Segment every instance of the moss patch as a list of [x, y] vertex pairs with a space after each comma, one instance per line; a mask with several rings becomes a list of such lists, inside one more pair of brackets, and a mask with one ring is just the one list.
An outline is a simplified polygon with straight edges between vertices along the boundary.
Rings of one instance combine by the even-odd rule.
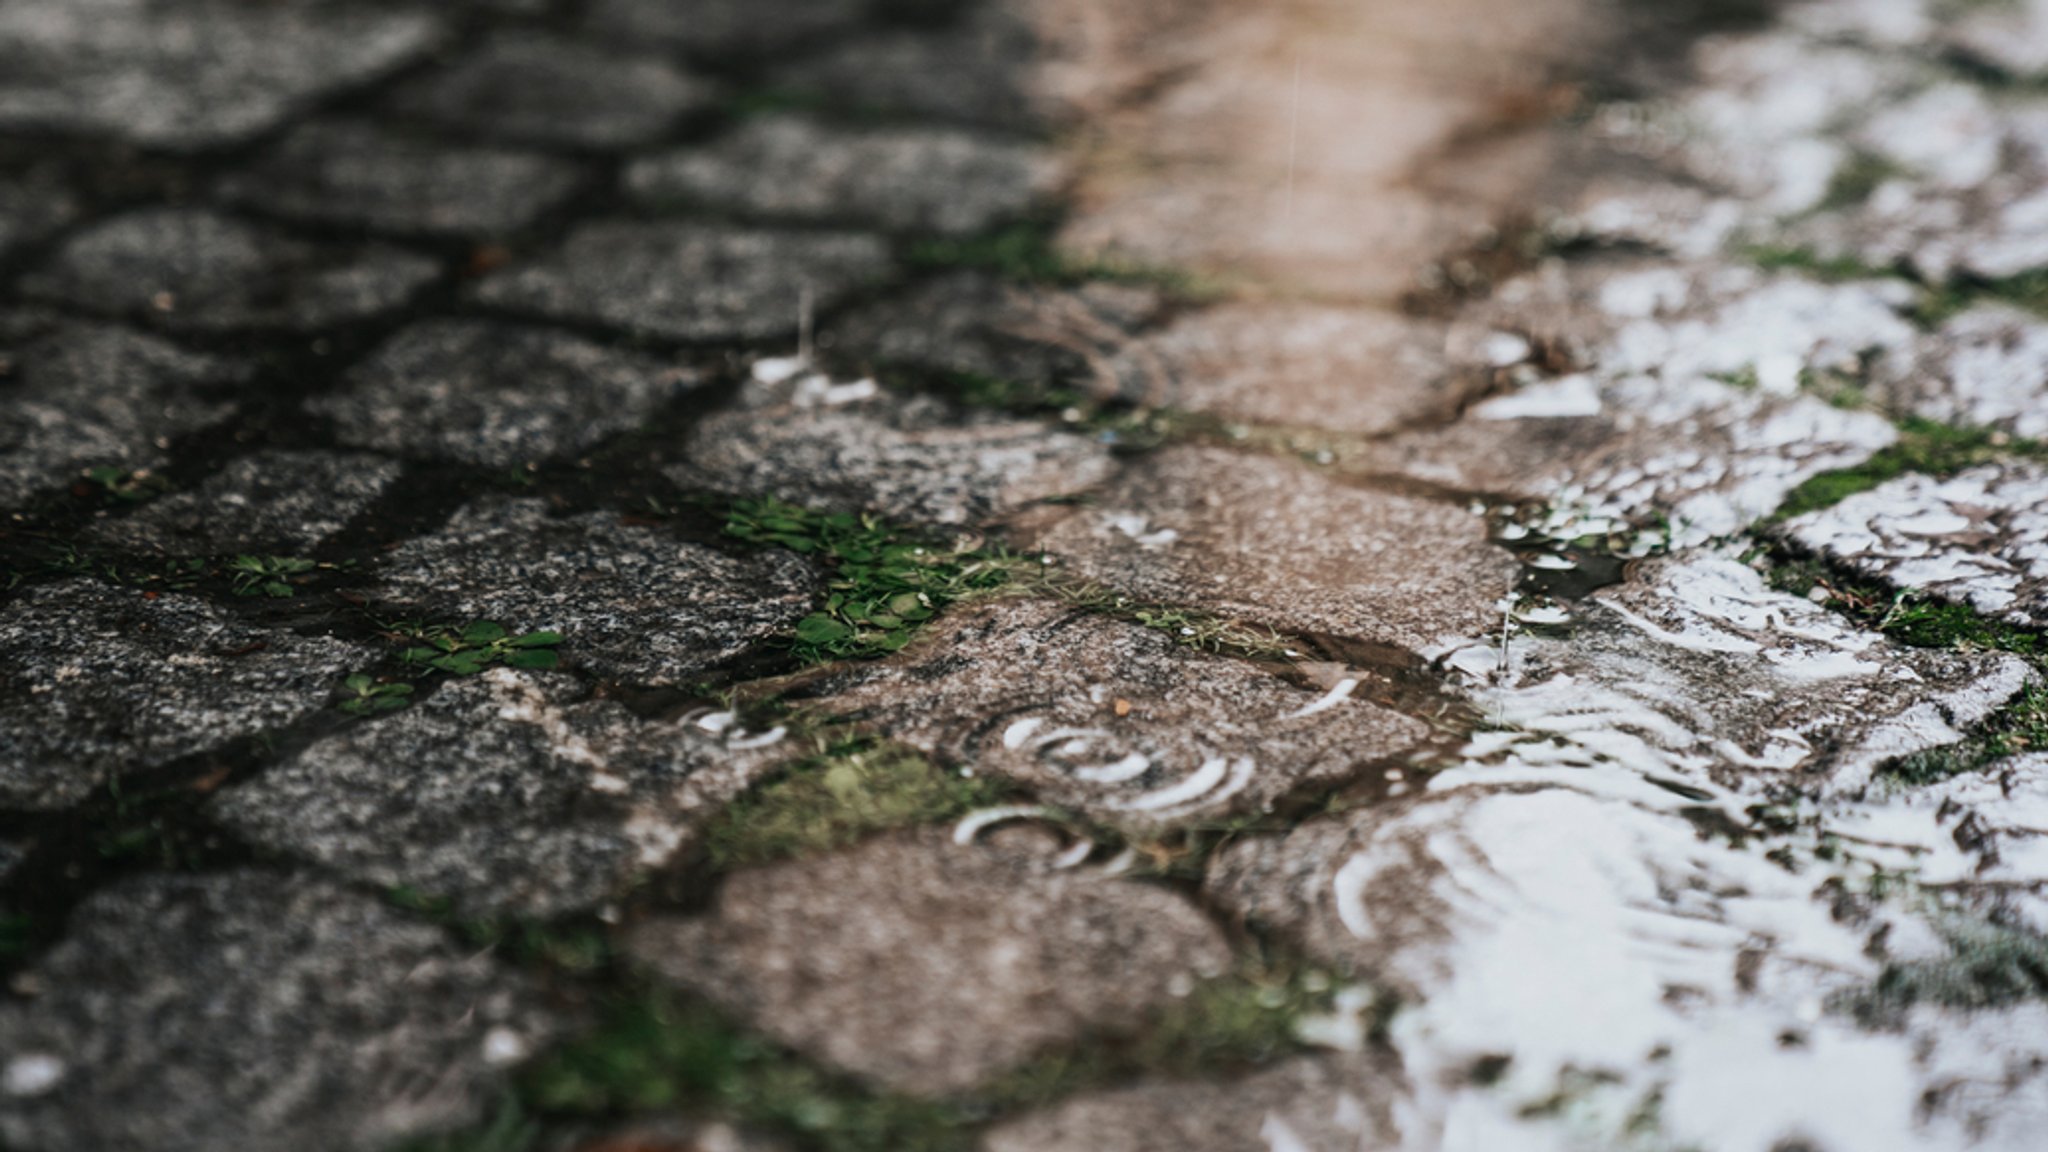
[[1056, 223], [1048, 220], [1015, 224], [973, 237], [918, 240], [904, 251], [904, 261], [914, 269], [938, 271], [968, 269], [986, 271], [1016, 281], [1073, 287], [1093, 280], [1151, 285], [1186, 303], [1218, 299], [1227, 293], [1222, 285], [1190, 273], [1098, 256], [1077, 256], [1061, 250], [1054, 241]]
[[704, 841], [711, 865], [722, 871], [841, 847], [887, 829], [946, 821], [1010, 798], [1009, 790], [997, 782], [943, 770], [910, 749], [861, 737], [819, 738], [819, 751], [728, 805], [706, 831]]
[[2015, 441], [1988, 430], [1954, 426], [1910, 416], [1899, 422], [1900, 440], [1859, 465], [1815, 475], [1792, 491], [1765, 524], [1775, 524], [1832, 506], [1849, 497], [1870, 490], [1900, 476], [1915, 473], [1946, 477], [1969, 467], [2010, 455], [2048, 455], [2043, 446], [2030, 441]]
[[2000, 1007], [2035, 998], [2048, 999], [2048, 942], [2037, 935], [1985, 922], [1956, 920], [1941, 928], [1951, 953], [1946, 958], [1889, 964], [1872, 988], [1839, 999], [1833, 1006], [1878, 1027], [1892, 1022], [1915, 1004], [1928, 1003], [1969, 1010]]

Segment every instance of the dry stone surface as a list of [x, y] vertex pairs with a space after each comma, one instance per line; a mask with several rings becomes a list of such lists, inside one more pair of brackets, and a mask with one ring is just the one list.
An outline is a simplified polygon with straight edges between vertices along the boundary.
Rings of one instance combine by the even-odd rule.
[[1229, 965], [1229, 953], [1217, 928], [1181, 895], [1081, 868], [1060, 869], [1049, 858], [957, 843], [942, 831], [877, 840], [851, 850], [740, 873], [725, 881], [713, 912], [698, 919], [650, 922], [634, 931], [632, 951], [658, 974], [727, 1006], [770, 1035], [822, 1061], [898, 1092], [934, 1097], [969, 1089], [1039, 1053], [1098, 1029], [1126, 1028]]
[[555, 330], [472, 320], [431, 320], [407, 327], [351, 370], [341, 390], [310, 401], [309, 410], [332, 419], [342, 441], [354, 446], [502, 468], [589, 449], [614, 434], [632, 429], [700, 381], [697, 371], [660, 358], [611, 348]]
[[487, 619], [519, 632], [548, 630], [563, 633], [565, 657], [603, 677], [644, 685], [675, 685], [747, 650], [809, 612], [815, 582], [808, 564], [779, 551], [740, 560], [651, 528], [623, 524], [618, 513], [588, 513], [554, 519], [538, 500], [488, 498], [464, 507], [443, 530], [408, 542], [389, 554], [380, 567], [372, 595], [416, 613], [464, 623]]
[[636, 161], [624, 172], [624, 185], [635, 198], [654, 207], [702, 205], [760, 219], [851, 223], [894, 231], [962, 235], [980, 232], [1023, 215], [1046, 200], [1058, 177], [1057, 167], [1045, 150], [955, 130], [926, 128], [835, 130], [807, 117], [779, 116], [753, 119], [711, 146], [689, 148]]
[[1363, 675], [1340, 678], [1319, 696], [1245, 663], [1193, 652], [1161, 632], [1047, 602], [1003, 601], [945, 618], [916, 647], [882, 664], [836, 672], [819, 685], [819, 707], [950, 762], [1029, 786], [1039, 798], [1109, 824], [1153, 830], [1265, 810], [1291, 794], [1352, 779], [1364, 766], [1397, 758], [1429, 735], [1423, 723], [1356, 698]]
[[40, 810], [68, 807], [111, 778], [153, 768], [288, 727], [323, 707], [346, 671], [370, 659], [364, 650], [333, 638], [300, 636], [244, 625], [195, 597], [177, 593], [152, 594], [75, 579], [29, 588], [0, 609], [0, 653], [4, 653], [6, 692], [0, 694], [0, 804]]
[[397, 116], [424, 120], [451, 130], [514, 143], [611, 149], [648, 143], [662, 136], [683, 117], [708, 109], [717, 94], [713, 85], [654, 56], [623, 53], [561, 40], [508, 33], [494, 37], [447, 71], [408, 84], [391, 100], [390, 109]]
[[162, 497], [128, 516], [95, 524], [85, 535], [95, 545], [172, 556], [216, 556], [230, 554], [303, 556], [342, 531], [354, 517], [367, 508], [399, 477], [400, 465], [375, 457], [339, 452], [258, 452], [240, 458], [196, 488]]
[[797, 333], [806, 297], [818, 308], [829, 308], [861, 287], [888, 278], [892, 263], [882, 242], [864, 233], [763, 231], [683, 224], [606, 221], [579, 226], [556, 252], [489, 277], [476, 288], [476, 299], [492, 307], [561, 320], [601, 324], [648, 336], [687, 341], [764, 339]]
[[438, 265], [428, 257], [387, 245], [346, 246], [303, 240], [277, 230], [199, 211], [151, 207], [120, 215], [71, 236], [39, 271], [24, 279], [23, 291], [34, 297], [108, 315], [139, 318], [168, 329], [203, 332], [274, 329], [308, 331], [375, 317], [396, 310], [439, 275]]
[[54, 130], [110, 135], [143, 145], [188, 150], [230, 144], [256, 135], [313, 100], [375, 78], [420, 54], [439, 38], [440, 26], [431, 9], [302, 0], [256, 6], [219, 0], [19, 0], [0, 16], [0, 125], [12, 130]]
[[758, 735], [686, 722], [641, 722], [616, 701], [590, 700], [567, 678], [493, 668], [476, 678], [451, 682], [416, 706], [321, 740], [250, 782], [227, 790], [212, 804], [215, 816], [254, 842], [316, 862], [360, 883], [450, 898], [464, 916], [510, 913], [545, 917], [589, 909], [620, 892], [632, 877], [663, 865], [692, 843], [697, 829], [760, 773], [783, 758], [778, 731]]
[[1207, 448], [1169, 448], [1138, 464], [1098, 500], [1044, 532], [1036, 542], [1079, 576], [1102, 582], [1140, 600], [1193, 606], [1223, 616], [1296, 632], [1334, 634], [1421, 650], [1456, 636], [1483, 633], [1496, 616], [1495, 602], [1513, 586], [1518, 569], [1512, 555], [1488, 543], [1485, 522], [1461, 506], [1353, 487], [1292, 462]]
[[64, 939], [30, 969], [37, 995], [0, 1005], [0, 1136], [12, 1146], [57, 1152], [144, 1148], [164, 1151], [355, 1152], [474, 1123], [491, 1107], [510, 1067], [541, 1045], [552, 1026], [521, 981], [431, 926], [407, 919], [377, 898], [324, 882], [260, 870], [132, 878], [94, 895], [73, 915]]
[[[734, 409], [698, 423], [681, 448], [682, 461], [668, 472], [679, 483], [749, 496], [770, 495], [796, 504], [833, 510], [874, 511], [899, 520], [951, 525], [980, 523], [1044, 500], [1085, 491], [1109, 477], [1113, 470], [1107, 449], [1098, 443], [1047, 428], [1042, 422], [960, 411], [931, 398], [905, 398], [880, 391], [871, 380], [836, 384], [821, 375], [797, 372], [771, 385], [761, 380], [757, 376]], [[776, 362], [766, 362], [770, 379], [787, 368]]]
[[293, 131], [246, 170], [228, 176], [219, 192], [228, 201], [252, 206], [272, 215], [315, 223], [407, 235], [478, 237], [501, 235], [524, 227], [574, 193], [582, 177], [577, 165], [558, 159], [500, 148], [433, 145], [395, 134], [359, 120], [316, 121]]
[[7, 369], [0, 373], [0, 505], [19, 505], [39, 490], [63, 487], [91, 468], [150, 469], [165, 463], [168, 439], [228, 418], [235, 410], [233, 398], [249, 375], [247, 366], [227, 358], [190, 353], [155, 338], [112, 326], [31, 324], [21, 342], [1, 341], [0, 361]]

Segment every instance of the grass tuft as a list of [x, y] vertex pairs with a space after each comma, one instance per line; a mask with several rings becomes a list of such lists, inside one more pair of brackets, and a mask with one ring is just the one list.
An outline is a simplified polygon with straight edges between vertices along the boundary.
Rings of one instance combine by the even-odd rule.
[[1984, 429], [1952, 426], [1914, 416], [1899, 421], [1900, 440], [1859, 465], [1818, 474], [1794, 489], [1766, 523], [1775, 524], [1834, 505], [1851, 496], [1867, 491], [1910, 472], [1945, 477], [1965, 469], [2010, 454], [2048, 454], [2048, 449], [2028, 441], [2016, 441]]

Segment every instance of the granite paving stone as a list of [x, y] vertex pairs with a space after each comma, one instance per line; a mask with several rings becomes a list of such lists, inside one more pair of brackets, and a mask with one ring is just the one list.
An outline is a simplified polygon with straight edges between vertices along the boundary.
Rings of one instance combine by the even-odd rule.
[[32, 173], [22, 178], [0, 178], [0, 257], [5, 257], [15, 247], [35, 242], [75, 219], [79, 209], [76, 195], [66, 184], [46, 173]]
[[390, 487], [400, 474], [400, 465], [376, 456], [316, 451], [261, 451], [239, 458], [195, 488], [166, 495], [125, 516], [96, 522], [84, 537], [96, 546], [178, 557], [241, 554], [304, 556], [336, 535]]
[[2034, 461], [2013, 461], [1972, 468], [1948, 478], [1910, 474], [1787, 523], [1784, 534], [1801, 547], [1896, 587], [1966, 604], [1985, 614], [2029, 628], [2048, 624], [2048, 469]]
[[1053, 555], [1075, 576], [1100, 582], [1142, 601], [1198, 608], [1212, 614], [1298, 633], [1320, 633], [1384, 643], [1421, 651], [1452, 637], [1484, 633], [1498, 618], [1497, 601], [1513, 587], [1519, 570], [1513, 555], [1488, 542], [1486, 523], [1462, 505], [1355, 486], [1296, 462], [1205, 447], [1173, 447], [1140, 461], [1093, 502], [1032, 537], [1031, 543]]
[[62, 488], [95, 466], [139, 471], [163, 465], [169, 439], [228, 418], [235, 411], [234, 396], [249, 377], [248, 366], [227, 358], [187, 352], [154, 337], [107, 325], [57, 324], [30, 321], [19, 333], [25, 339], [0, 345], [0, 505], [18, 505], [40, 490]]
[[1874, 386], [1888, 407], [1945, 424], [1982, 428], [2030, 439], [2048, 438], [2048, 323], [2033, 313], [2001, 303], [1983, 303], [1969, 308], [1944, 321], [1932, 337], [1877, 363]]
[[946, 615], [912, 648], [882, 663], [847, 667], [811, 685], [812, 706], [950, 763], [1026, 786], [1038, 799], [1110, 824], [1149, 832], [1271, 810], [1281, 799], [1350, 781], [1372, 764], [1398, 759], [1430, 736], [1427, 725], [1363, 699], [1364, 673], [1337, 676], [1323, 692], [1298, 687], [1244, 662], [1192, 651], [1160, 631], [1052, 602], [1006, 600]]
[[935, 276], [893, 297], [853, 309], [821, 326], [818, 344], [835, 358], [864, 366], [1003, 383], [1041, 390], [1053, 385], [1081, 384], [1106, 399], [1117, 395], [1121, 384], [1117, 364], [1138, 331], [1161, 315], [1164, 306], [1157, 290], [1136, 285], [1093, 282], [1073, 289], [1013, 283], [988, 274], [964, 271]]
[[1026, 14], [1002, 3], [976, 3], [957, 21], [935, 27], [880, 29], [840, 38], [824, 49], [781, 64], [768, 74], [776, 86], [838, 107], [1022, 131], [1040, 128], [1066, 110], [1036, 88], [1033, 63], [1039, 40]]
[[6, 693], [0, 693], [0, 804], [38, 810], [68, 808], [107, 781], [290, 727], [326, 706], [345, 672], [372, 659], [364, 648], [328, 637], [306, 636], [244, 624], [191, 594], [153, 593], [74, 579], [28, 588], [0, 609], [0, 654], [4, 654]]
[[1107, 447], [1094, 440], [1050, 429], [1042, 422], [962, 409], [929, 397], [904, 397], [883, 391], [869, 381], [835, 384], [821, 374], [797, 373], [775, 383], [752, 380], [735, 408], [698, 422], [679, 449], [679, 463], [665, 471], [676, 483], [746, 496], [770, 495], [795, 504], [831, 510], [871, 511], [900, 522], [955, 525], [983, 523], [1045, 500], [1075, 495], [1103, 482], [1115, 471]]
[[590, 7], [587, 21], [595, 32], [638, 46], [653, 42], [705, 61], [724, 61], [736, 56], [769, 56], [809, 41], [821, 41], [856, 30], [874, 5], [868, 0], [697, 0], [686, 8], [661, 0], [596, 0]]
[[942, 829], [879, 839], [848, 850], [739, 873], [725, 880], [712, 911], [698, 918], [651, 920], [632, 931], [630, 951], [656, 974], [722, 1004], [782, 1043], [879, 1086], [917, 1096], [941, 1096], [972, 1088], [1043, 1051], [1098, 1029], [1131, 1028], [1203, 977], [1221, 975], [1230, 963], [1221, 932], [1183, 895], [1111, 877], [1094, 867], [1058, 868], [1051, 855], [956, 842]]
[[986, 1152], [1054, 1152], [1083, 1147], [1118, 1152], [1224, 1152], [1257, 1147], [1326, 1152], [1395, 1145], [1399, 1131], [1390, 1112], [1399, 1074], [1360, 1056], [1294, 1059], [1230, 1082], [1160, 1082], [1080, 1094], [1047, 1108], [1000, 1122], [985, 1134], [980, 1147]]
[[787, 553], [774, 552], [738, 559], [652, 528], [628, 525], [616, 511], [553, 517], [540, 500], [490, 497], [463, 507], [441, 531], [403, 543], [381, 562], [371, 594], [377, 600], [439, 621], [492, 621], [517, 632], [550, 630], [564, 634], [563, 658], [608, 679], [649, 686], [678, 684], [762, 642], [810, 612], [817, 576], [809, 564]]
[[62, 942], [34, 963], [27, 977], [38, 992], [0, 1007], [0, 1139], [32, 1152], [104, 1152], [117, 1147], [163, 1151], [358, 1152], [475, 1123], [494, 1105], [510, 1068], [546, 1040], [551, 1024], [522, 980], [433, 926], [406, 919], [380, 899], [323, 881], [240, 869], [220, 874], [133, 876], [91, 896], [72, 916]]
[[396, 115], [491, 139], [547, 146], [616, 149], [651, 143], [688, 116], [709, 110], [717, 96], [715, 85], [655, 56], [530, 34], [499, 33], [443, 72], [413, 80], [392, 97], [388, 108]]
[[439, 39], [442, 25], [430, 8], [298, 0], [254, 5], [225, 0], [17, 0], [0, 18], [0, 127], [110, 135], [146, 146], [193, 150], [235, 143], [263, 132], [313, 100], [375, 79], [423, 53]]
[[412, 456], [448, 459], [501, 468], [582, 451], [643, 423], [665, 404], [701, 383], [698, 371], [659, 357], [610, 348], [564, 332], [501, 322], [447, 319], [425, 321], [406, 327], [348, 372], [340, 389], [307, 402], [309, 411], [332, 419], [342, 443]]
[[578, 165], [558, 158], [493, 147], [435, 145], [390, 132], [363, 121], [323, 119], [295, 129], [245, 169], [223, 179], [218, 191], [225, 200], [288, 219], [404, 235], [490, 237], [516, 231], [563, 202], [582, 182]]
[[891, 259], [883, 242], [865, 233], [822, 231], [804, 232], [712, 227], [704, 224], [605, 220], [578, 226], [558, 250], [492, 275], [476, 287], [475, 298], [487, 306], [523, 314], [606, 325], [647, 336], [686, 341], [763, 340], [797, 333], [805, 298], [817, 309], [827, 309], [891, 275]]
[[762, 219], [849, 223], [894, 231], [966, 236], [1018, 218], [1046, 202], [1056, 186], [1060, 169], [1046, 149], [941, 127], [836, 129], [811, 118], [785, 115], [755, 117], [712, 145], [690, 147], [637, 160], [624, 171], [624, 186], [633, 197], [655, 208], [698, 205]]
[[1297, 304], [1241, 303], [1187, 313], [1157, 333], [1132, 342], [1112, 365], [1122, 395], [1140, 403], [1211, 414], [1230, 421], [1299, 427], [1372, 436], [1450, 417], [1490, 385], [1491, 369], [1510, 367], [1531, 355], [1529, 344], [1510, 333], [1501, 333], [1494, 349], [1472, 349], [1467, 363], [1453, 357], [1452, 333], [1443, 325], [1376, 310]]
[[750, 734], [729, 726], [715, 730], [692, 721], [642, 722], [615, 701], [592, 699], [570, 678], [493, 668], [474, 678], [447, 682], [418, 704], [325, 738], [247, 783], [226, 789], [211, 803], [212, 814], [252, 842], [319, 864], [359, 883], [449, 898], [464, 916], [506, 914], [551, 917], [594, 908], [690, 847], [699, 828], [764, 771], [787, 758], [774, 733]]
[[385, 244], [344, 245], [300, 239], [283, 230], [202, 211], [171, 208], [143, 208], [114, 217], [74, 234], [36, 271], [22, 279], [22, 292], [32, 297], [108, 315], [137, 318], [168, 329], [205, 332], [247, 330], [312, 331], [382, 315], [398, 309], [441, 273], [430, 257]]

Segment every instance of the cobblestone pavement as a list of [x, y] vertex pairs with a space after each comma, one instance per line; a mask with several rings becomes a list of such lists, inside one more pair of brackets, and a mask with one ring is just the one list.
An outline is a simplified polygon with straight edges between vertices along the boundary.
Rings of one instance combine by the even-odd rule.
[[1118, 0], [5, 0], [0, 25], [0, 1139], [4, 1152], [1349, 1152], [2038, 1150], [2048, 1127], [2048, 34], [2040, 0]]

